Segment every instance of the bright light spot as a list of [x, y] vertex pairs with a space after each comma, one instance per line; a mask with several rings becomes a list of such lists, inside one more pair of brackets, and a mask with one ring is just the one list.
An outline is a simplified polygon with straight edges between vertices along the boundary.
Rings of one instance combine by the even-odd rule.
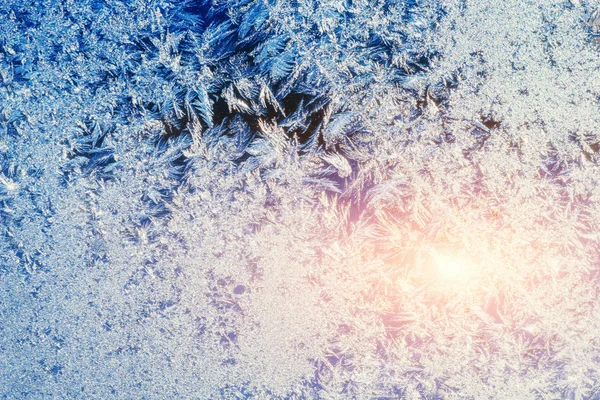
[[459, 260], [448, 257], [443, 256], [439, 256], [434, 258], [436, 265], [441, 276], [445, 279], [455, 279], [460, 277], [465, 274], [466, 270], [464, 263]]
[[476, 265], [468, 257], [451, 254], [441, 253], [434, 249], [431, 249], [430, 254], [434, 270], [433, 272], [439, 280], [455, 282], [459, 281], [463, 282], [468, 280], [476, 274], [477, 270]]

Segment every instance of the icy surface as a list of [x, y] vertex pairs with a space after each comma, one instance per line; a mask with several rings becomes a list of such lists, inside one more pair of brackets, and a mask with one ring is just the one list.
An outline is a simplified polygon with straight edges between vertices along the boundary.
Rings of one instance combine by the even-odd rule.
[[149, 1], [0, 1], [0, 399], [600, 399], [600, 189], [599, 184], [600, 14], [598, 1], [461, 0], [381, 1], [277, 0]]

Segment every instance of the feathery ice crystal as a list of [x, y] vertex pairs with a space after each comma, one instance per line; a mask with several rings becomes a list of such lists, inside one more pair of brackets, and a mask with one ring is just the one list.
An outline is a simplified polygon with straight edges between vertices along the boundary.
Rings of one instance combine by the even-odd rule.
[[600, 399], [600, 201], [599, 168], [600, 30], [598, 1], [514, 0], [383, 1], [301, 0], [138, 0], [0, 1], [0, 398], [289, 399]]

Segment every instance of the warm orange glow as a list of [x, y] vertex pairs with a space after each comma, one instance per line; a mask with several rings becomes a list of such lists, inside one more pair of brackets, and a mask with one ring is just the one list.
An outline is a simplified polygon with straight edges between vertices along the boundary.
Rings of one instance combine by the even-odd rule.
[[447, 252], [441, 252], [431, 248], [430, 253], [433, 269], [434, 279], [441, 280], [447, 282], [457, 282], [464, 283], [474, 277], [477, 272], [477, 265], [467, 257], [461, 254], [454, 254]]

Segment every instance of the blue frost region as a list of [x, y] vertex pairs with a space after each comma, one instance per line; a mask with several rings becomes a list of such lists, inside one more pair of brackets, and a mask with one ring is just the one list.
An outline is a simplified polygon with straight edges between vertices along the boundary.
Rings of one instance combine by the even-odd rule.
[[600, 187], [599, 183], [600, 5], [597, 1], [448, 0], [392, 1], [330, 0], [36, 1], [0, 0], [0, 399], [600, 399]]

